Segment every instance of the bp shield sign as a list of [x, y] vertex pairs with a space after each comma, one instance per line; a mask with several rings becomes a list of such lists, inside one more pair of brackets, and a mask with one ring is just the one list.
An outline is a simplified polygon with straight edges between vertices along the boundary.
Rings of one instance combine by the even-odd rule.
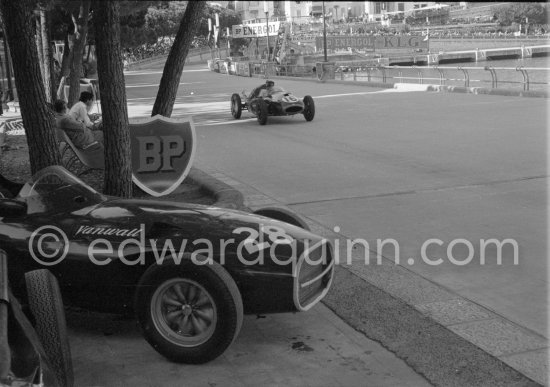
[[132, 175], [134, 183], [147, 193], [156, 197], [170, 194], [183, 182], [191, 167], [195, 153], [196, 141], [194, 125], [192, 118], [182, 119], [173, 119], [157, 115], [148, 119], [130, 124], [130, 133], [132, 157]]

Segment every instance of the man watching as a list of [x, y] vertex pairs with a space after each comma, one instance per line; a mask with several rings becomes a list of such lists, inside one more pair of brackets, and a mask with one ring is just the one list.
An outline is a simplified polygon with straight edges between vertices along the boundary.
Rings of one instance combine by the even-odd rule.
[[88, 128], [93, 130], [97, 130], [101, 129], [100, 125], [102, 125], [98, 123], [94, 123], [90, 118], [89, 113], [92, 110], [94, 101], [94, 96], [91, 92], [87, 91], [83, 91], [80, 95], [79, 102], [75, 103], [72, 107], [69, 112], [76, 120], [84, 123]]

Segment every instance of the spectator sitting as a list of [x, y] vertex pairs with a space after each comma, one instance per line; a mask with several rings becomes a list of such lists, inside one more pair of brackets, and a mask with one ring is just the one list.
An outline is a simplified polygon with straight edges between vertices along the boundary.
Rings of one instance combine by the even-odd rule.
[[101, 130], [101, 123], [94, 123], [90, 118], [89, 113], [93, 106], [94, 101], [94, 97], [92, 93], [88, 91], [81, 92], [79, 102], [73, 105], [69, 113], [77, 120], [84, 123], [86, 127], [92, 130]]
[[67, 113], [67, 103], [63, 100], [56, 100], [54, 104], [56, 123], [57, 128], [64, 131], [77, 148], [85, 150], [91, 148], [96, 148], [100, 147], [103, 148], [103, 132], [99, 131], [93, 131], [86, 127], [84, 123], [77, 120], [72, 115]]

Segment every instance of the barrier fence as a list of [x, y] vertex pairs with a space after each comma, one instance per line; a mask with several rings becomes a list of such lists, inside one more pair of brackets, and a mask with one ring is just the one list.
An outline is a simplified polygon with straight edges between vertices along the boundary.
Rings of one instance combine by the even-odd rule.
[[525, 91], [534, 90], [548, 90], [550, 85], [550, 68], [537, 68], [521, 67], [511, 68], [486, 66], [482, 67], [447, 66], [386, 66], [376, 65], [340, 66], [335, 63], [318, 63], [314, 66], [280, 65], [274, 62], [255, 62], [251, 61], [235, 62], [219, 60], [208, 62], [210, 70], [230, 75], [271, 78], [279, 76], [309, 78], [316, 78], [322, 81], [329, 79], [354, 82], [372, 82], [389, 84], [402, 83], [430, 84], [452, 86], [520, 89]]

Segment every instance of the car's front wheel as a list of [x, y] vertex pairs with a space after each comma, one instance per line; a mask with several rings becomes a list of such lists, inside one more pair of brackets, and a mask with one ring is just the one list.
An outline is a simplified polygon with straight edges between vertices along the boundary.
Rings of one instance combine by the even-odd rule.
[[257, 118], [260, 125], [264, 125], [267, 123], [268, 115], [268, 106], [266, 102], [262, 99], [258, 99], [258, 109]]
[[235, 119], [239, 119], [241, 117], [242, 111], [241, 99], [239, 94], [235, 93], [233, 93], [231, 99], [231, 111], [232, 115]]
[[178, 264], [155, 265], [150, 267], [143, 276], [139, 283], [135, 301], [136, 313], [146, 339], [158, 352], [170, 360], [182, 363], [198, 364], [210, 361], [222, 354], [236, 338], [241, 328], [243, 317], [243, 307], [240, 293], [233, 279], [225, 269], [218, 263], [194, 264], [189, 256]]
[[308, 96], [305, 96], [303, 100], [304, 104], [304, 108], [303, 113], [306, 120], [307, 122], [312, 121], [315, 115], [315, 106], [313, 98], [311, 96], [307, 95]]

